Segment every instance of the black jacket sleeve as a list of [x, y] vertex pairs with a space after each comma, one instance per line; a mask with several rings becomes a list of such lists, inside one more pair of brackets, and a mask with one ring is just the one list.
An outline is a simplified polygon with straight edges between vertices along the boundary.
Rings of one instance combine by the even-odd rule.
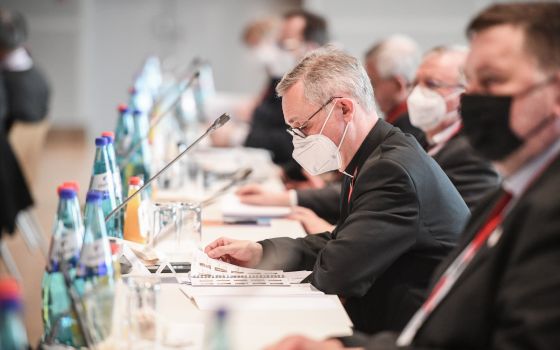
[[332, 224], [335, 224], [338, 220], [340, 216], [340, 206], [341, 182], [334, 182], [329, 184], [325, 187], [320, 189], [306, 189], [296, 191], [297, 195], [298, 205], [311, 209], [320, 217]]

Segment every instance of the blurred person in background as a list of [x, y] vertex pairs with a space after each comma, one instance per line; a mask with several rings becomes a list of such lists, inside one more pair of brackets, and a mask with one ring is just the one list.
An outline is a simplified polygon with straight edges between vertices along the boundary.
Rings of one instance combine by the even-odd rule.
[[42, 72], [35, 66], [28, 49], [24, 47], [27, 37], [27, 25], [23, 16], [19, 13], [0, 8], [0, 63], [3, 75], [7, 101], [7, 112], [4, 122], [5, 131], [9, 132], [14, 122], [32, 123], [41, 121], [47, 117], [50, 91], [48, 84]]
[[34, 122], [44, 118], [47, 111], [48, 89], [43, 78], [33, 67], [32, 61], [27, 52], [22, 46], [27, 36], [27, 29], [24, 18], [21, 14], [0, 7], [0, 61], [1, 65], [0, 78], [0, 232], [14, 232], [16, 219], [19, 212], [32, 206], [33, 201], [25, 179], [17, 159], [8, 140], [8, 132], [15, 121]]
[[425, 133], [428, 144], [428, 154], [435, 159], [457, 189], [471, 211], [484, 197], [498, 188], [499, 184], [499, 177], [491, 163], [473, 150], [462, 130], [462, 122], [459, 114], [460, 96], [465, 90], [466, 84], [463, 73], [468, 49], [460, 47], [445, 47], [441, 46], [428, 51], [424, 57], [415, 77], [412, 91], [407, 100], [410, 123]]
[[[305, 180], [300, 167], [293, 161], [292, 156], [293, 147], [291, 141], [291, 137], [286, 131], [286, 127], [283, 116], [281, 103], [282, 99], [276, 95], [275, 88], [284, 74], [290, 70], [305, 54], [327, 43], [329, 38], [326, 20], [319, 16], [303, 10], [295, 10], [286, 13], [283, 17], [277, 33], [277, 37], [272, 40], [267, 39], [265, 34], [257, 45], [252, 45], [251, 49], [267, 71], [268, 81], [261, 99], [252, 114], [250, 130], [244, 144], [245, 146], [265, 149], [271, 152], [274, 163], [284, 166], [285, 175], [286, 179]], [[253, 43], [252, 36], [245, 36], [246, 43]]]
[[366, 70], [374, 88], [376, 101], [386, 121], [400, 128], [403, 132], [412, 134], [418, 141], [422, 147], [426, 147], [426, 140], [424, 132], [411, 124], [407, 112], [407, 105], [406, 101], [417, 69], [421, 59], [421, 53], [416, 41], [404, 35], [393, 35], [375, 44], [365, 54], [365, 64]]

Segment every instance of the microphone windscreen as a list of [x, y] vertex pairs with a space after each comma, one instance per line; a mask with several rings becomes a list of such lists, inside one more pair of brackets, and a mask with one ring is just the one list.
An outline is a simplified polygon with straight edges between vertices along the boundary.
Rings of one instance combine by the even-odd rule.
[[214, 122], [210, 128], [210, 130], [215, 130], [221, 127], [231, 119], [231, 117], [226, 113], [224, 113], [214, 121]]

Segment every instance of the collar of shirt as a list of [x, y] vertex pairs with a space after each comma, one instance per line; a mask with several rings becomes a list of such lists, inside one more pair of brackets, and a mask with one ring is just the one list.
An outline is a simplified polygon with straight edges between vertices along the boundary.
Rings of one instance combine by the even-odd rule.
[[560, 140], [558, 140], [544, 152], [529, 162], [520, 169], [503, 180], [503, 188], [507, 191], [512, 194], [515, 199], [519, 198], [525, 191], [529, 187], [535, 176], [539, 176], [538, 172], [551, 161], [554, 157], [560, 153]]
[[394, 124], [399, 117], [407, 112], [407, 107], [406, 100], [397, 105], [387, 113], [385, 117], [385, 121], [391, 124]]
[[14, 72], [25, 71], [30, 69], [33, 65], [32, 59], [25, 48], [19, 47], [8, 54], [6, 58], [2, 62], [2, 66], [5, 70]]
[[436, 134], [432, 137], [432, 143], [428, 153], [430, 156], [434, 156], [436, 154], [444, 147], [446, 143], [458, 133], [462, 127], [462, 123], [461, 120], [458, 120], [440, 132]]

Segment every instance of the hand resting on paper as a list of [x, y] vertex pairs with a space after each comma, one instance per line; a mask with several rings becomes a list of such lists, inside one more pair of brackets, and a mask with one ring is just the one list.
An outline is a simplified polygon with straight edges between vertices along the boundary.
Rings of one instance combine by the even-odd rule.
[[269, 191], [265, 189], [262, 185], [254, 184], [250, 184], [245, 186], [240, 187], [236, 192], [236, 194], [241, 202], [245, 204], [255, 205], [274, 206], [289, 206], [290, 204], [289, 195], [287, 191], [279, 192]]
[[292, 209], [292, 213], [286, 218], [301, 222], [305, 229], [308, 234], [315, 234], [322, 233], [326, 231], [332, 231], [335, 226], [329, 223], [315, 214], [315, 212], [310, 209], [303, 207], [297, 206]]
[[263, 250], [261, 245], [255, 242], [246, 240], [236, 240], [222, 237], [207, 245], [204, 250], [204, 251], [210, 258], [222, 260], [229, 263], [243, 267], [253, 268], [262, 260]]

